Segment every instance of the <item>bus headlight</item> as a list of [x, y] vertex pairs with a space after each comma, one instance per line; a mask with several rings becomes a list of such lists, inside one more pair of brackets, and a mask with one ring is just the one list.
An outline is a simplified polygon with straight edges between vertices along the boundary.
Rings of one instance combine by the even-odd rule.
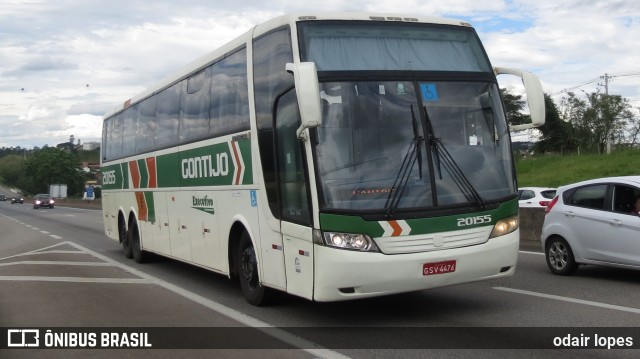
[[323, 244], [330, 247], [359, 251], [370, 252], [379, 252], [379, 249], [373, 240], [368, 235], [331, 232], [322, 232]]
[[518, 214], [498, 221], [495, 225], [493, 229], [489, 238], [492, 238], [504, 235], [513, 232], [518, 229], [519, 225]]

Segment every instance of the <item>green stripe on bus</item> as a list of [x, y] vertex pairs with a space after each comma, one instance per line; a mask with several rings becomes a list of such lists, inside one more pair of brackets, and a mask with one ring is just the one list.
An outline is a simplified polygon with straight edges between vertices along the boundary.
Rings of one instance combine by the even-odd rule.
[[148, 188], [148, 181], [149, 179], [147, 165], [145, 159], [140, 159], [137, 161], [140, 177], [139, 189], [140, 188]]
[[154, 198], [154, 192], [149, 191], [145, 192], [144, 191], [145, 202], [146, 200], [147, 208], [148, 212], [147, 221], [151, 223], [155, 223], [156, 221], [155, 207]]
[[[165, 154], [155, 157], [157, 184], [157, 188], [210, 186], [233, 185], [237, 175], [241, 185], [253, 184], [253, 177], [251, 143], [249, 138], [241, 138], [234, 142], [225, 142], [207, 146]], [[102, 168], [103, 178], [103, 189], [109, 190], [118, 189], [130, 189], [129, 178], [129, 169], [127, 161], [116, 165], [107, 165]], [[140, 173], [139, 188], [148, 188], [150, 176], [146, 158], [135, 160]], [[232, 144], [236, 144], [239, 155], [233, 153]], [[240, 165], [236, 166], [236, 161], [241, 161]]]
[[[428, 218], [410, 219], [405, 220], [406, 224], [411, 228], [410, 235], [428, 234], [432, 233], [445, 232], [484, 226], [493, 225], [499, 220], [518, 214], [518, 201], [514, 200], [504, 203], [497, 208], [492, 210], [455, 215]], [[380, 223], [386, 221], [367, 221], [360, 216], [329, 214], [320, 213], [320, 226], [323, 231], [366, 234], [372, 237], [380, 237], [384, 234], [384, 230]], [[491, 221], [482, 220], [475, 224], [472, 218], [488, 216], [487, 215], [491, 216]], [[460, 225], [463, 220], [464, 225]]]
[[244, 164], [245, 171], [242, 180], [241, 184], [245, 185], [246, 184], [253, 184], [253, 178], [251, 148], [251, 143], [249, 139], [242, 139], [237, 142], [241, 153]]

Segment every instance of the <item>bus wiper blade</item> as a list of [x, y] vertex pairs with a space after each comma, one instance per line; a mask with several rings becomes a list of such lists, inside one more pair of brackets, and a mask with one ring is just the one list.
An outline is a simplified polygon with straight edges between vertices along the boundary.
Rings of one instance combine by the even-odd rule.
[[413, 105], [410, 105], [410, 108], [412, 117], [412, 121], [414, 137], [414, 142], [416, 142], [416, 152], [419, 170], [419, 179], [423, 179], [423, 174], [422, 153], [420, 150], [421, 144], [423, 141], [423, 137], [419, 136], [418, 127], [418, 122], [414, 112]]
[[463, 193], [468, 200], [473, 201], [482, 209], [485, 210], [485, 204], [483, 199], [445, 147], [440, 138], [436, 137], [433, 127], [429, 117], [428, 112], [425, 105], [424, 112], [427, 124], [428, 140], [428, 145], [432, 148], [436, 158], [440, 179], [442, 179], [441, 164], [443, 165], [445, 169], [451, 176], [454, 182]]
[[397, 175], [385, 204], [386, 214], [388, 218], [392, 218], [394, 213], [396, 210], [403, 195], [411, 173], [417, 160], [419, 165], [420, 179], [422, 179], [422, 160], [421, 149], [424, 138], [419, 136], [417, 122], [412, 105], [411, 109], [413, 124], [414, 138], [413, 138]]

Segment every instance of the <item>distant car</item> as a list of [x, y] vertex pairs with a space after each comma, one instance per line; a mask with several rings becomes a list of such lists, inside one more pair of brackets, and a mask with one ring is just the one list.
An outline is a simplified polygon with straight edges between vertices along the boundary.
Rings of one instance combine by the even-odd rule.
[[35, 197], [33, 204], [35, 210], [41, 207], [54, 208], [55, 201], [51, 197], [50, 195], [46, 194], [37, 194]]
[[568, 275], [575, 271], [580, 264], [591, 264], [640, 270], [640, 217], [638, 213], [640, 206], [640, 176], [629, 176], [594, 179], [557, 188], [557, 195], [547, 207], [541, 237], [542, 245], [549, 269], [555, 274]]
[[547, 206], [555, 196], [556, 192], [556, 188], [536, 187], [523, 187], [518, 189], [519, 207], [524, 208], [546, 208]]
[[0, 201], [6, 201], [6, 195], [2, 194], [0, 194]]
[[22, 204], [24, 203], [24, 199], [21, 197], [12, 197], [11, 200], [11, 204], [18, 203]]

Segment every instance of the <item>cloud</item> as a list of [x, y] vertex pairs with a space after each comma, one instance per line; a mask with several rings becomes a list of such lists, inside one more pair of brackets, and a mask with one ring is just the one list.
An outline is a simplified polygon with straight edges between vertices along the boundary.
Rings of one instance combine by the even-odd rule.
[[[403, 13], [418, 16], [443, 16], [468, 21], [476, 28], [494, 65], [522, 68], [539, 74], [546, 92], [557, 92], [605, 74], [618, 75], [638, 72], [636, 60], [640, 55], [637, 40], [640, 34], [640, 2], [632, 0], [589, 1], [525, 0], [484, 1], [470, 0], [409, 0], [401, 2], [386, 0], [265, 1], [249, 0], [240, 2], [193, 0], [185, 4], [168, 1], [114, 0], [106, 2], [95, 0], [0, 0], [0, 128], [11, 128], [16, 132], [4, 132], [0, 138], [0, 145], [40, 146], [55, 136], [84, 138], [100, 136], [100, 126], [83, 127], [85, 121], [92, 124], [115, 104], [120, 104], [197, 58], [248, 30], [253, 26], [283, 13], [311, 14], [318, 11], [361, 11]], [[628, 97], [640, 106], [640, 77], [616, 76], [611, 83], [611, 91]], [[586, 91], [601, 89], [595, 81]]]

